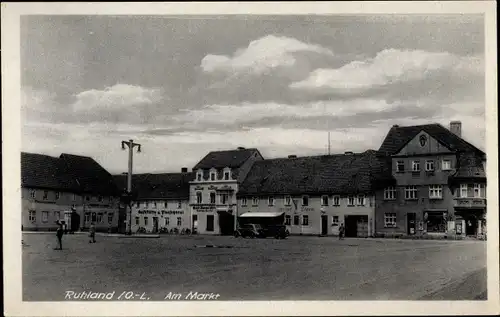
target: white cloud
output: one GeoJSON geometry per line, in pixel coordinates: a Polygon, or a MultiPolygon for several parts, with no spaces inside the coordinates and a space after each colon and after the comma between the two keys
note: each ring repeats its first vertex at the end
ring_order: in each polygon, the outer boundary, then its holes
{"type": "Polygon", "coordinates": [[[406,50],[388,49],[380,52],[373,58],[352,62],[336,69],[317,69],[310,74],[308,78],[298,82],[292,83],[289,87],[297,89],[307,89],[330,88],[339,90],[358,89],[362,90],[378,86],[382,86],[397,82],[422,79],[426,78],[430,72],[442,70],[450,71],[458,73],[464,72],[475,73],[483,73],[482,58],[476,56],[472,57],[463,57],[444,52],[437,53],[418,50],[406,50]]]}
{"type": "Polygon", "coordinates": [[[72,106],[75,111],[93,111],[100,108],[112,110],[128,110],[132,106],[149,105],[157,103],[163,99],[163,94],[161,89],[157,88],[146,88],[138,86],[123,84],[117,84],[111,87],[108,87],[103,90],[96,90],[94,89],[82,92],[77,94],[75,103],[72,106]]]}
{"type": "Polygon", "coordinates": [[[269,35],[251,42],[248,47],[237,50],[232,56],[218,55],[208,55],[204,57],[201,63],[202,69],[206,72],[213,72],[217,71],[228,72],[251,72],[257,74],[262,74],[269,70],[279,67],[289,67],[294,66],[296,62],[296,58],[292,53],[303,52],[311,52],[333,56],[333,51],[318,45],[305,43],[293,38],[279,36],[269,35]]]}

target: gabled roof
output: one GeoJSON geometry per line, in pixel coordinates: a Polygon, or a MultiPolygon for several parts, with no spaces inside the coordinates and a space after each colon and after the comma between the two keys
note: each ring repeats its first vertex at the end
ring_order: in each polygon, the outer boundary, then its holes
{"type": "Polygon", "coordinates": [[[99,164],[93,159],[89,157],[67,154],[61,154],[59,158],[46,155],[22,152],[21,155],[21,181],[23,187],[43,188],[56,190],[105,195],[116,195],[117,191],[110,174],[99,164]]]}
{"type": "Polygon", "coordinates": [[[435,124],[431,124],[411,126],[402,127],[398,126],[392,126],[378,151],[390,155],[396,154],[400,150],[418,134],[423,130],[452,151],[465,152],[474,152],[484,156],[484,152],[463,139],[459,137],[443,126],[437,123],[435,124]]]}
{"type": "Polygon", "coordinates": [[[291,158],[270,159],[255,162],[247,177],[240,187],[237,195],[242,196],[265,194],[322,194],[346,194],[367,193],[375,190],[376,179],[384,177],[385,168],[382,157],[375,151],[369,150],[362,153],[303,157],[291,158]]]}
{"type": "MultiPolygon", "coordinates": [[[[170,173],[148,174],[134,174],[132,177],[132,191],[135,195],[135,199],[141,200],[148,199],[181,199],[185,200],[189,199],[189,193],[190,181],[194,180],[195,174],[191,172],[186,173],[170,173]]],[[[121,191],[125,191],[127,186],[127,174],[122,174],[113,176],[116,185],[121,191]]]]}
{"type": "Polygon", "coordinates": [[[242,166],[251,156],[256,154],[259,156],[261,156],[260,152],[254,148],[244,149],[246,148],[240,148],[242,149],[219,151],[213,151],[208,153],[192,170],[203,169],[207,169],[214,168],[219,169],[227,167],[232,168],[238,168],[242,166]]]}

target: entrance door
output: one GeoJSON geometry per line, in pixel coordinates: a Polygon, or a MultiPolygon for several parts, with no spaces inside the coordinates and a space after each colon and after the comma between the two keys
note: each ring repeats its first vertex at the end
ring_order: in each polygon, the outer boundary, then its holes
{"type": "Polygon", "coordinates": [[[326,215],[321,215],[321,235],[327,235],[328,233],[328,216],[326,215]]]}
{"type": "Polygon", "coordinates": [[[408,213],[407,216],[407,234],[410,235],[414,235],[416,232],[416,213],[408,213]]]}
{"type": "Polygon", "coordinates": [[[478,221],[477,220],[475,217],[468,217],[465,221],[466,225],[465,223],[466,235],[469,236],[476,236],[477,234],[478,221]]]}
{"type": "Polygon", "coordinates": [[[153,217],[153,232],[156,233],[158,232],[158,217],[153,217]]]}
{"type": "Polygon", "coordinates": [[[234,217],[231,213],[224,211],[218,212],[219,220],[220,234],[223,235],[233,235],[234,233],[234,217]]]}
{"type": "Polygon", "coordinates": [[[353,216],[345,216],[345,237],[357,237],[357,217],[353,216]]]}
{"type": "Polygon", "coordinates": [[[214,215],[207,215],[206,230],[208,232],[213,232],[214,230],[214,215]]]}
{"type": "Polygon", "coordinates": [[[192,232],[195,233],[197,232],[198,219],[198,215],[192,215],[192,232]]]}

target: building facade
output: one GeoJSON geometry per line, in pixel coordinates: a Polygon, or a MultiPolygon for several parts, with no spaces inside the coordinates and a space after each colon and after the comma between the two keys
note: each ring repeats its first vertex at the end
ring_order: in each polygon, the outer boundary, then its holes
{"type": "Polygon", "coordinates": [[[284,223],[291,234],[302,235],[338,235],[340,225],[344,223],[346,230],[346,236],[355,237],[364,237],[373,236],[375,227],[375,208],[374,185],[376,174],[372,171],[378,171],[380,163],[374,151],[367,151],[363,153],[349,153],[338,155],[276,159],[265,160],[255,163],[247,178],[243,183],[238,194],[238,203],[240,214],[250,218],[252,213],[263,216],[262,212],[267,212],[271,215],[278,215],[283,214],[284,223]]]}
{"type": "MultiPolygon", "coordinates": [[[[125,214],[124,223],[130,223],[132,233],[140,232],[149,233],[180,233],[192,230],[189,202],[189,182],[194,178],[194,174],[189,172],[184,167],[180,173],[138,174],[133,175],[132,182],[132,190],[134,198],[131,204],[131,212],[122,205],[121,210],[125,214]]],[[[115,175],[114,178],[118,188],[126,190],[127,174],[115,175]]],[[[125,234],[126,225],[122,225],[120,230],[125,234]]]]}
{"type": "Polygon", "coordinates": [[[118,205],[119,199],[110,174],[91,158],[67,154],[63,154],[59,157],[22,152],[21,157],[21,172],[22,230],[49,231],[57,229],[57,221],[64,222],[66,228],[71,231],[84,230],[93,222],[97,230],[104,231],[116,231],[118,224],[118,205]]]}
{"type": "Polygon", "coordinates": [[[478,229],[483,226],[486,207],[485,192],[486,176],[482,167],[486,156],[483,152],[461,138],[459,123],[454,121],[449,130],[438,124],[403,127],[395,126],[391,128],[379,151],[387,156],[391,167],[390,172],[394,182],[376,192],[376,235],[459,235],[464,236],[482,234],[478,229]],[[467,173],[472,167],[479,175],[467,173]],[[467,157],[477,158],[477,160],[463,159],[467,157]]]}
{"type": "Polygon", "coordinates": [[[235,150],[209,152],[193,169],[194,177],[190,184],[189,193],[189,202],[191,210],[191,225],[193,230],[201,234],[211,234],[232,235],[236,227],[235,219],[238,214],[238,208],[236,195],[239,189],[239,185],[243,182],[254,163],[263,159],[263,157],[257,149],[251,149],[239,148],[235,150]]]}

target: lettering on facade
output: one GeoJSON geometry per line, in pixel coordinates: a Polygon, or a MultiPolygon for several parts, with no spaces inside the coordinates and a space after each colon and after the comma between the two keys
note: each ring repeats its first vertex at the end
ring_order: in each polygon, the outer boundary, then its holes
{"type": "Polygon", "coordinates": [[[302,207],[301,210],[303,212],[314,212],[315,209],[311,207],[302,207]]]}
{"type": "Polygon", "coordinates": [[[184,214],[184,211],[180,210],[163,210],[159,211],[151,210],[138,210],[138,213],[141,214],[149,214],[156,215],[163,214],[161,215],[168,214],[174,215],[179,214],[184,214]]]}
{"type": "Polygon", "coordinates": [[[196,205],[192,205],[193,210],[199,212],[214,212],[216,209],[215,205],[211,204],[198,204],[196,205]]]}

